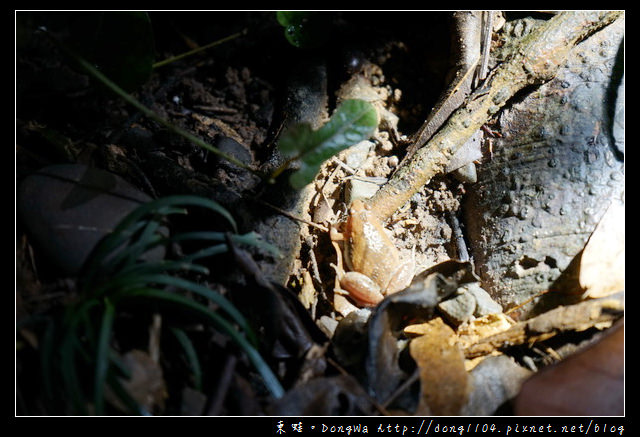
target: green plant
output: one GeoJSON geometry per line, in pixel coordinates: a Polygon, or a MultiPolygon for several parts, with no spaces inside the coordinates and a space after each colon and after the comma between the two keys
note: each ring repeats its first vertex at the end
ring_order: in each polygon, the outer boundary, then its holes
{"type": "MultiPolygon", "coordinates": [[[[61,314],[31,320],[42,324],[40,344],[42,379],[45,396],[50,402],[67,399],[71,401],[71,411],[82,414],[104,414],[107,387],[131,413],[145,413],[123,386],[122,381],[128,377],[127,368],[120,363],[121,351],[114,347],[114,328],[120,317],[141,307],[146,308],[152,307],[166,316],[187,314],[230,338],[246,356],[264,381],[265,386],[273,397],[279,397],[284,393],[280,383],[257,351],[258,343],[257,337],[240,311],[221,294],[185,277],[191,274],[208,275],[209,269],[195,260],[228,250],[226,241],[257,247],[275,253],[276,249],[264,241],[256,233],[241,235],[218,232],[193,232],[168,235],[167,220],[171,215],[187,213],[187,208],[203,208],[224,217],[232,230],[236,230],[235,221],[228,211],[212,200],[196,196],[169,196],[142,205],[123,220],[95,249],[78,281],[80,296],[76,302],[65,307],[61,314]],[[144,255],[155,248],[189,241],[212,242],[211,246],[176,259],[147,260],[144,255]]],[[[167,327],[183,349],[193,375],[194,385],[199,388],[202,377],[197,351],[186,332],[177,324],[167,327]]]]}
{"type": "Polygon", "coordinates": [[[327,31],[329,24],[329,15],[325,13],[306,11],[276,11],[276,18],[279,24],[284,27],[284,34],[288,42],[297,48],[308,48],[320,46],[327,41],[331,32],[327,31]]]}
{"type": "Polygon", "coordinates": [[[370,137],[378,126],[378,117],[377,112],[373,105],[363,100],[351,99],[343,102],[335,111],[328,122],[317,130],[313,130],[309,124],[303,123],[294,125],[283,133],[278,143],[278,148],[287,160],[274,173],[271,177],[276,177],[294,161],[298,161],[300,165],[299,169],[292,173],[289,180],[291,185],[295,188],[300,189],[312,181],[324,161],[342,150],[370,137]]]}

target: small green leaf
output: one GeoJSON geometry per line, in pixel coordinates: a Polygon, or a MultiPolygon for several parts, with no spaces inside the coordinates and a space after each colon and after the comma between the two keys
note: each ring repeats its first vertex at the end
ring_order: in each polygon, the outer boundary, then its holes
{"type": "Polygon", "coordinates": [[[370,137],[376,129],[378,122],[377,110],[371,104],[363,100],[351,99],[343,102],[336,110],[329,121],[317,131],[313,131],[309,125],[305,124],[294,125],[283,134],[278,144],[281,153],[291,161],[295,159],[300,160],[300,168],[290,176],[290,185],[299,190],[312,181],[324,161],[342,150],[370,137]]]}
{"type": "Polygon", "coordinates": [[[276,16],[278,23],[284,27],[284,33],[287,40],[295,47],[304,48],[316,47],[322,45],[328,38],[331,32],[326,30],[329,25],[328,14],[306,11],[277,11],[276,16]]]}

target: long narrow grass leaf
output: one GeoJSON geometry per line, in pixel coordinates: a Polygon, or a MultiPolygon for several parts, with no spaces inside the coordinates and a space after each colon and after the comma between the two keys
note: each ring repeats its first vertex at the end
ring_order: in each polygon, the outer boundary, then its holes
{"type": "MultiPolygon", "coordinates": [[[[177,288],[195,293],[211,301],[217,305],[229,315],[232,319],[246,334],[253,342],[257,342],[256,336],[251,329],[243,315],[238,311],[234,305],[221,294],[213,291],[205,286],[186,280],[182,278],[165,275],[148,275],[143,278],[143,281],[147,286],[151,284],[159,284],[177,287],[177,288]]],[[[129,294],[136,294],[136,290],[126,293],[129,294]]]]}
{"type": "MultiPolygon", "coordinates": [[[[258,248],[275,256],[282,256],[278,248],[264,240],[260,234],[253,231],[245,234],[231,234],[230,237],[232,242],[258,248]]],[[[206,231],[196,231],[177,234],[170,239],[174,242],[189,241],[191,240],[198,241],[226,241],[226,236],[224,232],[206,231]]]]}
{"type": "Polygon", "coordinates": [[[201,391],[202,389],[202,373],[199,358],[193,344],[187,335],[183,330],[173,327],[172,326],[171,330],[184,351],[186,359],[193,374],[194,384],[194,389],[201,391]]]}
{"type": "Polygon", "coordinates": [[[74,409],[82,414],[87,414],[87,413],[80,382],[79,384],[75,361],[75,345],[73,339],[69,338],[65,338],[60,345],[60,353],[61,357],[60,361],[62,381],[65,388],[65,390],[71,401],[74,409]]]}
{"type": "Polygon", "coordinates": [[[94,406],[96,415],[102,415],[104,411],[104,390],[106,377],[109,365],[109,354],[110,342],[115,311],[115,308],[109,299],[105,299],[105,307],[100,329],[97,351],[96,352],[96,364],[94,386],[94,406]]]}
{"type": "Polygon", "coordinates": [[[54,351],[54,341],[56,330],[55,322],[52,320],[48,320],[45,325],[42,337],[40,341],[40,349],[41,371],[43,385],[45,397],[49,402],[53,400],[53,373],[54,365],[51,361],[51,357],[53,357],[54,351]]]}
{"type": "Polygon", "coordinates": [[[198,273],[207,276],[210,272],[208,268],[204,266],[186,261],[182,259],[177,261],[163,260],[155,262],[143,262],[125,268],[112,278],[93,288],[91,293],[93,297],[97,298],[108,294],[117,293],[121,295],[126,295],[127,290],[142,288],[147,285],[146,278],[150,275],[164,274],[168,275],[172,272],[187,272],[198,273]]]}
{"type": "Polygon", "coordinates": [[[254,347],[248,342],[246,338],[235,329],[223,318],[197,302],[179,295],[155,289],[141,289],[134,294],[139,297],[152,298],[169,303],[178,304],[199,314],[209,321],[216,327],[231,337],[231,338],[241,349],[247,356],[263,379],[265,385],[274,398],[280,398],[285,393],[279,381],[254,347]]]}
{"type": "Polygon", "coordinates": [[[200,241],[225,241],[225,232],[207,231],[193,231],[191,232],[185,232],[175,235],[170,239],[174,242],[189,241],[193,240],[200,241]]]}
{"type": "Polygon", "coordinates": [[[189,272],[200,273],[205,275],[209,274],[209,270],[207,267],[182,260],[165,260],[154,262],[150,262],[140,263],[126,268],[119,272],[119,276],[125,277],[139,275],[168,272],[189,272]]]}
{"type": "MultiPolygon", "coordinates": [[[[121,377],[128,379],[131,377],[131,371],[125,364],[122,359],[113,349],[109,349],[109,358],[110,362],[114,365],[114,369],[118,372],[121,377]]],[[[108,374],[111,375],[111,372],[108,374]]]]}
{"type": "Polygon", "coordinates": [[[162,236],[156,235],[157,236],[147,237],[146,241],[137,241],[119,250],[111,256],[104,260],[102,267],[103,273],[112,274],[126,268],[134,265],[141,255],[159,245],[166,238],[162,236]]]}
{"type": "Polygon", "coordinates": [[[79,380],[76,365],[76,352],[82,352],[81,342],[79,338],[80,333],[77,332],[77,326],[84,314],[100,303],[96,300],[92,299],[82,303],[78,306],[70,309],[66,312],[64,320],[65,326],[59,350],[60,354],[60,365],[62,380],[66,392],[71,400],[73,407],[82,414],[88,414],[85,402],[84,393],[82,389],[82,385],[79,380]]]}
{"type": "Polygon", "coordinates": [[[227,210],[216,202],[210,199],[194,195],[175,195],[161,198],[141,205],[123,219],[116,227],[113,232],[103,239],[95,249],[90,260],[84,270],[81,282],[91,288],[100,271],[104,271],[104,264],[115,251],[129,241],[133,235],[146,225],[145,216],[165,211],[169,213],[183,213],[187,210],[176,208],[177,204],[182,207],[191,206],[201,207],[212,211],[224,217],[229,223],[235,232],[237,228],[236,222],[227,210]]]}
{"type": "Polygon", "coordinates": [[[197,47],[191,50],[155,63],[152,66],[154,69],[176,61],[189,56],[199,53],[210,48],[218,45],[242,35],[246,33],[246,29],[244,30],[233,34],[207,44],[203,46],[197,47]]]}
{"type": "Polygon", "coordinates": [[[224,253],[228,251],[228,247],[227,244],[221,244],[209,247],[200,250],[189,255],[185,255],[183,258],[183,261],[193,262],[193,261],[204,258],[224,253]]]}

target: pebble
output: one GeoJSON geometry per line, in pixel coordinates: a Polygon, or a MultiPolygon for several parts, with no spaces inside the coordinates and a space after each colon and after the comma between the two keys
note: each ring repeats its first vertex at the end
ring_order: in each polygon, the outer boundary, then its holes
{"type": "Polygon", "coordinates": [[[348,204],[357,199],[369,199],[378,191],[381,185],[379,180],[373,178],[361,179],[352,178],[347,180],[345,198],[348,204]]]}
{"type": "Polygon", "coordinates": [[[467,292],[474,296],[476,303],[474,314],[475,317],[482,317],[489,314],[502,313],[503,309],[501,305],[492,299],[488,292],[487,292],[477,283],[472,283],[466,286],[467,292]]]}
{"type": "MultiPolygon", "coordinates": [[[[253,159],[250,151],[244,145],[229,137],[221,136],[216,142],[215,147],[222,152],[235,158],[239,161],[246,165],[250,165],[253,159]]],[[[219,164],[228,169],[237,171],[241,169],[236,165],[221,157],[216,157],[219,164]]]]}
{"type": "Polygon", "coordinates": [[[502,307],[490,297],[490,295],[476,283],[470,283],[459,288],[456,293],[455,297],[444,301],[439,304],[438,308],[451,323],[458,325],[466,321],[470,320],[472,316],[477,317],[481,317],[489,314],[502,313],[502,307]]]}
{"type": "Polygon", "coordinates": [[[474,314],[476,303],[474,296],[470,293],[464,291],[451,299],[445,300],[438,304],[438,309],[442,312],[446,319],[455,324],[458,325],[470,319],[474,314]]]}

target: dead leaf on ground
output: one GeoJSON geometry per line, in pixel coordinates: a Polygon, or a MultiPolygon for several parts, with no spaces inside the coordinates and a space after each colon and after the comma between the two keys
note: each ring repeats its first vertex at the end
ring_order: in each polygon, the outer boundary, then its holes
{"type": "Polygon", "coordinates": [[[464,354],[461,348],[457,345],[455,332],[439,318],[437,318],[421,325],[425,330],[425,334],[412,340],[410,344],[410,353],[420,369],[421,389],[420,411],[425,411],[425,404],[432,415],[457,415],[466,402],[469,392],[469,378],[465,369],[464,354]]]}
{"type": "Polygon", "coordinates": [[[586,290],[585,295],[593,298],[604,297],[624,289],[625,283],[625,211],[624,203],[618,200],[614,200],[591,235],[582,253],[580,264],[579,282],[582,288],[586,290]]]}
{"type": "Polygon", "coordinates": [[[624,320],[620,320],[602,339],[563,361],[536,374],[525,383],[515,402],[515,414],[522,415],[550,416],[555,415],[578,416],[595,416],[624,415],[625,380],[624,375],[624,320]]]}
{"type": "Polygon", "coordinates": [[[306,415],[321,416],[338,416],[371,415],[375,410],[370,398],[353,377],[344,375],[339,376],[315,378],[297,386],[290,390],[286,394],[271,405],[269,413],[278,416],[286,415],[299,416],[306,415]]]}

